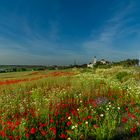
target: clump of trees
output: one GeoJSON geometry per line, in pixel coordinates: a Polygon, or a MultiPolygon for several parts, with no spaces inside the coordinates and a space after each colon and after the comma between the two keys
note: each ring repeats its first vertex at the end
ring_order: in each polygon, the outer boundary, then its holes
{"type": "Polygon", "coordinates": [[[128,59],[121,61],[117,62],[113,62],[113,65],[117,65],[128,66],[138,66],[139,64],[139,60],[137,59],[128,59]]]}

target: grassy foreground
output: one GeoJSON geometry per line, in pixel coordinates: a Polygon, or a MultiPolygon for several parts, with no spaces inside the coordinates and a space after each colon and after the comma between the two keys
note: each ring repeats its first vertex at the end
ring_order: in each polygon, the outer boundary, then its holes
{"type": "Polygon", "coordinates": [[[140,68],[130,68],[114,67],[109,69],[98,69],[94,70],[86,69],[75,69],[67,71],[55,72],[43,72],[17,73],[4,75],[0,75],[0,139],[5,140],[57,140],[61,139],[66,140],[111,140],[115,139],[126,140],[140,140],[140,68]]]}

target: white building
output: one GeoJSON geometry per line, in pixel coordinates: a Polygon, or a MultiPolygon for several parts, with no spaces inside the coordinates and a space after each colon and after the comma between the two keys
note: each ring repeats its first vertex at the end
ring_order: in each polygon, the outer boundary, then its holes
{"type": "Polygon", "coordinates": [[[92,64],[87,64],[88,69],[89,68],[93,68],[93,64],[91,63],[92,64]]]}
{"type": "Polygon", "coordinates": [[[100,61],[102,64],[106,64],[108,62],[106,60],[102,59],[100,61]]]}
{"type": "Polygon", "coordinates": [[[88,64],[87,65],[88,68],[93,68],[94,66],[97,62],[96,56],[95,56],[92,63],[88,64]]]}
{"type": "Polygon", "coordinates": [[[93,64],[94,66],[97,62],[96,55],[93,60],[93,64]]]}

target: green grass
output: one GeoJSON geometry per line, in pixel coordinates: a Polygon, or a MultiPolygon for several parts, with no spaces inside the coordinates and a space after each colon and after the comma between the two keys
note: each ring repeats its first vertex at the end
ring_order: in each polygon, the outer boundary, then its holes
{"type": "MultiPolygon", "coordinates": [[[[96,140],[117,139],[139,139],[140,135],[140,78],[138,77],[139,73],[138,69],[132,68],[113,67],[109,69],[104,69],[88,70],[78,69],[63,71],[64,72],[75,72],[77,75],[65,76],[57,76],[55,77],[51,76],[37,80],[1,86],[0,87],[0,139],[29,139],[33,140],[36,139],[49,140],[54,139],[81,140],[98,139],[96,140]],[[121,75],[121,80],[116,75],[125,71],[127,73],[127,77],[121,75]]],[[[3,75],[0,74],[0,77],[6,77],[10,76],[18,79],[23,76],[27,76],[29,78],[33,77],[30,72],[18,72],[16,73],[10,73],[3,75]]],[[[49,72],[43,71],[37,75],[47,75],[49,72]]]]}

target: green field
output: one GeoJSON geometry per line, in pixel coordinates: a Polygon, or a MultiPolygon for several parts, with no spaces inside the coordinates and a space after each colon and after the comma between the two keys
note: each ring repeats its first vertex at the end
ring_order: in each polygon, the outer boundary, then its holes
{"type": "Polygon", "coordinates": [[[132,67],[126,68],[118,66],[106,69],[79,69],[71,69],[63,71],[40,71],[1,73],[0,76],[0,140],[57,140],[61,139],[66,140],[114,140],[112,139],[121,140],[140,140],[140,67],[132,67]]]}

